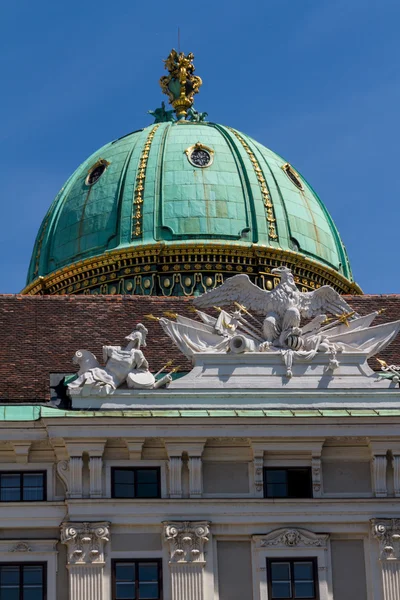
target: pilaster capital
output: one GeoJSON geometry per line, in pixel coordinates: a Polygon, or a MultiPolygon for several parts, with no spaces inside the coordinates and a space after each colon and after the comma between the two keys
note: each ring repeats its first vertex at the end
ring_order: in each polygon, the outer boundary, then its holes
{"type": "Polygon", "coordinates": [[[387,561],[400,560],[400,519],[395,518],[393,519],[371,519],[372,531],[372,535],[379,541],[380,547],[380,560],[387,561]]]}
{"type": "Polygon", "coordinates": [[[204,565],[204,546],[209,540],[210,528],[209,530],[210,523],[207,521],[192,521],[175,522],[164,522],[164,539],[168,542],[170,551],[170,563],[188,564],[189,563],[199,563],[204,565]]]}
{"type": "Polygon", "coordinates": [[[110,533],[109,528],[111,523],[107,522],[64,522],[61,526],[61,542],[67,545],[68,551],[68,565],[96,565],[103,566],[105,558],[104,553],[105,544],[109,541],[110,533]]]}

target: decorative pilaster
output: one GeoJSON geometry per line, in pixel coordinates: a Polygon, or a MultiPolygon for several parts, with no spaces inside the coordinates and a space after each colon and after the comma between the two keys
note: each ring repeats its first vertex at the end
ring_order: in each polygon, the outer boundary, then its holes
{"type": "Polygon", "coordinates": [[[392,463],[393,467],[394,489],[394,493],[395,497],[400,497],[400,455],[393,455],[393,461],[392,463]]]}
{"type": "Polygon", "coordinates": [[[321,464],[321,459],[319,455],[318,457],[312,456],[311,467],[312,476],[313,498],[322,497],[321,464]]]}
{"type": "Polygon", "coordinates": [[[102,457],[96,457],[90,457],[89,465],[90,473],[90,498],[101,498],[103,494],[102,475],[102,457]]]}
{"type": "Polygon", "coordinates": [[[264,462],[263,451],[261,454],[255,455],[253,459],[254,477],[254,481],[255,493],[257,497],[263,497],[264,491],[264,462]]]}
{"type": "Polygon", "coordinates": [[[83,461],[81,456],[73,456],[68,460],[57,462],[57,472],[64,483],[66,487],[66,498],[82,498],[83,489],[82,482],[82,475],[83,461]]]}
{"type": "Polygon", "coordinates": [[[168,465],[169,469],[169,494],[171,498],[182,498],[182,460],[181,456],[170,456],[168,465]]]}
{"type": "Polygon", "coordinates": [[[184,522],[168,522],[164,523],[164,536],[166,541],[169,545],[172,600],[204,600],[204,575],[203,573],[205,564],[204,547],[209,540],[209,522],[205,521],[193,522],[188,521],[184,522]]]}
{"type": "Polygon", "coordinates": [[[387,495],[386,470],[387,472],[387,459],[386,455],[374,455],[372,462],[372,466],[373,474],[375,497],[386,497],[387,495]]]}
{"type": "Polygon", "coordinates": [[[201,456],[194,456],[189,458],[188,464],[189,472],[189,494],[191,498],[198,498],[202,496],[203,487],[202,480],[202,460],[201,456]]]}
{"type": "Polygon", "coordinates": [[[106,522],[88,523],[90,522],[61,524],[61,542],[68,546],[67,566],[69,573],[69,600],[105,600],[103,573],[105,562],[105,545],[109,540],[109,527],[110,523],[106,522]]]}
{"type": "Polygon", "coordinates": [[[397,600],[400,596],[400,519],[372,519],[372,533],[374,537],[378,539],[380,547],[380,558],[382,569],[382,574],[384,594],[384,600],[397,600]]]}

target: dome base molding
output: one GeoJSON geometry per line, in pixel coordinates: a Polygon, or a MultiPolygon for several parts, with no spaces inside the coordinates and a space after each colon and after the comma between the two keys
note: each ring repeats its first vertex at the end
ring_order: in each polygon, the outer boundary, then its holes
{"type": "Polygon", "coordinates": [[[272,276],[271,269],[285,264],[292,270],[296,283],[302,291],[311,291],[323,285],[330,285],[341,294],[363,294],[358,285],[348,280],[333,269],[326,267],[306,256],[295,252],[256,245],[241,246],[229,244],[185,243],[183,244],[158,244],[114,250],[73,264],[35,280],[21,292],[25,295],[104,294],[177,296],[181,295],[190,296],[200,294],[222,283],[225,278],[240,273],[247,273],[252,281],[264,289],[270,290],[279,282],[279,278],[272,276]]]}

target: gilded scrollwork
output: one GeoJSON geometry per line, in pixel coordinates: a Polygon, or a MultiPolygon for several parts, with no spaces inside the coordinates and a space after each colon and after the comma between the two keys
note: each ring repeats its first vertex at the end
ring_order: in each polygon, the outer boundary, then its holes
{"type": "Polygon", "coordinates": [[[269,240],[274,241],[278,241],[278,236],[276,226],[276,220],[274,208],[269,191],[268,186],[259,162],[251,149],[243,137],[234,129],[229,127],[228,129],[232,132],[242,145],[249,157],[254,169],[257,179],[259,183],[266,213],[266,219],[268,223],[268,232],[269,240]]]}

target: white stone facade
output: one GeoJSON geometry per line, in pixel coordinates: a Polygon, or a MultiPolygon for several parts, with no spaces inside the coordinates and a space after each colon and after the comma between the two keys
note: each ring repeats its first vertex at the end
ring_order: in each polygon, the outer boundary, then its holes
{"type": "Polygon", "coordinates": [[[400,528],[398,458],[400,454],[399,417],[342,416],[332,417],[299,416],[252,417],[224,416],[218,409],[213,416],[157,416],[156,410],[146,418],[116,411],[59,416],[55,408],[33,422],[4,421],[0,430],[0,473],[45,471],[47,500],[39,502],[3,502],[0,513],[0,563],[46,562],[48,600],[111,600],[113,596],[113,564],[119,560],[151,560],[161,562],[162,600],[269,600],[267,559],[299,560],[309,558],[316,560],[319,600],[345,600],[356,597],[368,600],[392,600],[400,598],[400,528]],[[112,498],[112,474],[115,467],[158,467],[160,475],[160,497],[151,499],[112,498]],[[264,498],[264,468],[305,467],[311,471],[312,498],[264,498]]]}

